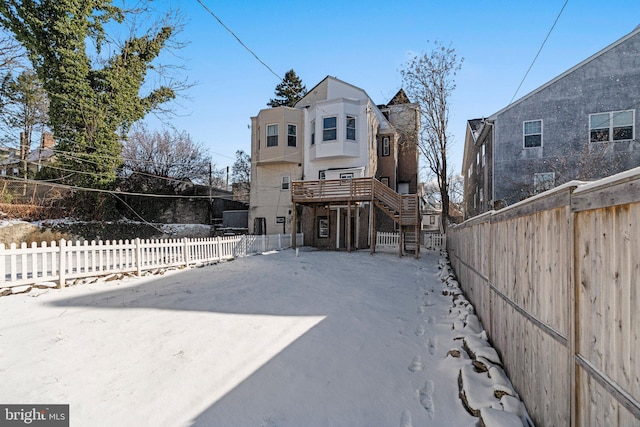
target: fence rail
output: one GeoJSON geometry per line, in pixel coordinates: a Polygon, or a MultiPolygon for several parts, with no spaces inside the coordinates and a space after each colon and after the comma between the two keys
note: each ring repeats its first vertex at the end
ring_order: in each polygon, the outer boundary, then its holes
{"type": "MultiPolygon", "coordinates": [[[[19,245],[12,243],[8,248],[0,242],[0,289],[47,282],[58,282],[62,287],[66,280],[117,273],[134,272],[139,275],[144,271],[162,268],[184,266],[221,261],[256,253],[287,248],[292,246],[292,234],[279,234],[277,235],[244,235],[212,238],[190,239],[133,240],[117,241],[68,242],[63,239],[58,242],[35,244],[28,246],[25,242],[19,245]]],[[[296,237],[296,244],[301,247],[304,243],[304,235],[300,232],[296,237]]]]}
{"type": "MultiPolygon", "coordinates": [[[[376,232],[376,248],[383,249],[398,249],[400,242],[400,234],[396,232],[376,232]]],[[[422,246],[427,249],[442,249],[446,247],[446,234],[424,232],[422,238],[422,246]]]]}
{"type": "Polygon", "coordinates": [[[569,183],[502,210],[485,214],[448,229],[448,248],[452,264],[464,289],[489,333],[496,348],[503,353],[505,368],[537,425],[589,426],[594,425],[622,426],[640,425],[640,365],[637,353],[640,348],[640,317],[637,313],[640,297],[637,289],[640,267],[640,167],[590,184],[569,183]]]}

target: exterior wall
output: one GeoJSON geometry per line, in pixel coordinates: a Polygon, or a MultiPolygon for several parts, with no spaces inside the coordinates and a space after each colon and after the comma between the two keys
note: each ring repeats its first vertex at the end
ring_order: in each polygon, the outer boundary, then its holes
{"type": "Polygon", "coordinates": [[[471,135],[472,131],[468,128],[465,147],[465,154],[462,171],[464,178],[464,211],[465,219],[484,213],[494,208],[493,199],[493,127],[492,123],[485,121],[479,134],[476,139],[471,135]]]}
{"type": "Polygon", "coordinates": [[[504,110],[495,114],[495,199],[508,205],[534,194],[534,173],[554,172],[556,185],[575,179],[595,179],[640,165],[640,143],[638,139],[640,116],[637,107],[640,96],[640,54],[640,30],[636,30],[631,36],[597,55],[504,110]],[[590,143],[589,114],[630,110],[635,110],[634,139],[607,143],[590,143]],[[523,121],[542,120],[542,147],[525,148],[523,142],[523,121]]]}
{"type": "MultiPolygon", "coordinates": [[[[397,183],[409,183],[409,194],[417,194],[418,188],[419,153],[418,148],[418,132],[420,120],[418,104],[398,104],[387,106],[388,110],[389,120],[398,132],[397,155],[397,183]]],[[[391,187],[397,190],[398,188],[396,183],[396,187],[391,187]]]]}
{"type": "MultiPolygon", "coordinates": [[[[305,242],[311,246],[329,250],[343,250],[347,248],[347,242],[346,238],[347,234],[347,210],[346,205],[338,207],[316,207],[314,216],[314,208],[307,206],[303,206],[301,210],[302,214],[300,229],[305,235],[305,242]],[[320,220],[328,220],[328,237],[322,237],[319,233],[319,224],[320,220]]],[[[357,207],[351,206],[351,218],[352,222],[351,233],[351,241],[352,249],[360,249],[369,247],[369,236],[368,232],[369,218],[369,203],[362,203],[357,207]]]]}
{"type": "Polygon", "coordinates": [[[303,111],[287,107],[279,107],[260,111],[258,116],[252,118],[251,175],[249,221],[248,228],[251,233],[255,232],[254,226],[257,218],[264,218],[264,228],[262,232],[267,234],[288,233],[292,232],[292,205],[290,191],[291,181],[302,179],[302,165],[304,141],[304,128],[303,111]],[[278,124],[279,129],[277,146],[271,147],[266,146],[267,137],[266,133],[267,125],[278,124]],[[293,124],[297,126],[297,136],[296,147],[288,146],[287,129],[287,124],[293,124]],[[289,177],[289,186],[282,190],[282,177],[289,177]]]}
{"type": "Polygon", "coordinates": [[[396,178],[398,163],[397,135],[393,134],[380,134],[378,138],[378,165],[376,177],[379,180],[388,182],[389,187],[395,190],[397,187],[397,183],[396,178]],[[383,154],[383,141],[385,138],[389,138],[389,155],[385,156],[383,154]]]}
{"type": "MultiPolygon", "coordinates": [[[[255,144],[255,160],[259,165],[270,162],[275,163],[301,163],[303,156],[304,128],[303,114],[302,111],[288,107],[278,107],[260,111],[259,115],[252,122],[252,151],[255,144]],[[277,146],[267,147],[267,136],[266,134],[268,125],[278,125],[278,141],[277,146]],[[295,125],[297,130],[297,136],[296,147],[288,146],[287,129],[289,124],[295,125]]],[[[254,158],[254,153],[252,153],[252,162],[254,158]]]]}
{"type": "Polygon", "coordinates": [[[292,233],[292,206],[290,188],[282,190],[281,185],[283,176],[289,176],[291,181],[302,180],[302,167],[296,164],[272,164],[258,165],[252,164],[252,177],[249,217],[249,232],[253,233],[256,218],[265,218],[266,230],[262,230],[266,234],[292,233]],[[278,218],[284,218],[284,223],[277,223],[278,218]]]}
{"type": "Polygon", "coordinates": [[[370,154],[371,150],[369,146],[370,139],[376,137],[378,124],[369,111],[370,104],[367,99],[356,100],[340,98],[320,101],[306,110],[304,122],[307,129],[305,135],[305,146],[307,155],[304,160],[305,166],[305,180],[318,180],[320,172],[332,169],[357,168],[364,168],[361,177],[371,176],[375,169],[370,154]],[[337,140],[323,141],[323,118],[337,116],[337,140]],[[352,116],[356,118],[356,141],[346,139],[346,116],[352,116]],[[311,146],[311,135],[315,130],[315,143],[311,146]],[[372,128],[375,132],[372,136],[372,128]]]}

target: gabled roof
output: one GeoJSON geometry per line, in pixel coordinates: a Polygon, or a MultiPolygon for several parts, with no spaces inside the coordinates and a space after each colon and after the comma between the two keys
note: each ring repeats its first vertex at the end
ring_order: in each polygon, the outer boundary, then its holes
{"type": "Polygon", "coordinates": [[[495,113],[490,116],[491,119],[495,119],[499,115],[529,98],[557,82],[558,81],[599,57],[623,43],[636,36],[640,35],[640,25],[631,32],[615,42],[596,53],[553,79],[524,96],[495,113]]]}
{"type": "Polygon", "coordinates": [[[403,89],[401,88],[388,103],[387,105],[409,104],[411,103],[411,102],[403,89]]]}

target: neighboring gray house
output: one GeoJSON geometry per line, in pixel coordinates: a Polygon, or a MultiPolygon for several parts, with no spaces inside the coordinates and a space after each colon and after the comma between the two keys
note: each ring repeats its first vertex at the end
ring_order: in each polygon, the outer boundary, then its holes
{"type": "Polygon", "coordinates": [[[464,204],[466,218],[514,203],[530,196],[574,179],[591,180],[640,166],[640,143],[637,138],[640,101],[640,26],[629,34],[537,89],[489,117],[468,121],[462,172],[465,178],[464,204]]]}

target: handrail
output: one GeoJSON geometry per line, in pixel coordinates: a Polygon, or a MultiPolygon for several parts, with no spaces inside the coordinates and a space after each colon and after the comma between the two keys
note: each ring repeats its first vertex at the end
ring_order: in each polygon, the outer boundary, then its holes
{"type": "Polygon", "coordinates": [[[372,177],[366,178],[358,178],[327,180],[299,181],[292,182],[291,191],[293,202],[304,203],[310,203],[328,201],[376,201],[389,210],[388,214],[398,223],[406,225],[417,224],[419,220],[417,194],[401,195],[380,181],[372,177]]]}

